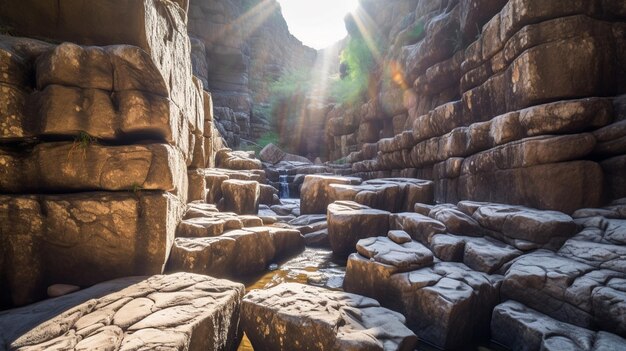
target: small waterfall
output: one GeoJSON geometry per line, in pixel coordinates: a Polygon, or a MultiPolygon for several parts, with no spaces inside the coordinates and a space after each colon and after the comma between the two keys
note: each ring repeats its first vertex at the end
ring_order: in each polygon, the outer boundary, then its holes
{"type": "Polygon", "coordinates": [[[279,198],[289,198],[289,186],[287,180],[288,175],[284,174],[286,175],[279,175],[279,198]]]}

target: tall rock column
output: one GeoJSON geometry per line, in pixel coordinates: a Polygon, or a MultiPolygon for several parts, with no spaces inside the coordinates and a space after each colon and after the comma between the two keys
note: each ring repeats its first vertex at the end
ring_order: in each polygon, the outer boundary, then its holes
{"type": "Polygon", "coordinates": [[[0,4],[0,22],[13,36],[0,36],[1,84],[3,93],[0,99],[0,220],[0,281],[2,305],[20,305],[42,299],[48,285],[60,283],[84,286],[123,276],[157,274],[162,272],[187,200],[187,167],[203,166],[206,162],[203,95],[200,83],[192,77],[189,39],[187,35],[185,10],[177,2],[150,0],[135,1],[107,0],[103,1],[69,0],[50,2],[28,0],[0,4]],[[49,38],[59,45],[24,37],[49,38]]]}

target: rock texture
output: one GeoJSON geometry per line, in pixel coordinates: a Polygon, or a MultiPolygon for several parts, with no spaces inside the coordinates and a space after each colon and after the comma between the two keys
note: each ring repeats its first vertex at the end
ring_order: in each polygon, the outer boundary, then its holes
{"type": "Polygon", "coordinates": [[[231,350],[235,347],[238,334],[239,317],[244,287],[240,284],[189,273],[181,273],[167,276],[152,276],[124,278],[102,283],[85,290],[25,307],[0,313],[0,348],[4,350],[31,349],[55,349],[92,350],[99,349],[122,350],[128,349],[139,350],[167,349],[172,350],[231,350]]]}
{"type": "Polygon", "coordinates": [[[327,114],[329,159],[343,158],[352,164],[353,175],[364,179],[403,176],[434,180],[434,199],[440,203],[473,200],[515,204],[570,213],[582,207],[597,207],[605,201],[623,197],[623,139],[624,47],[624,11],[620,1],[594,1],[568,6],[557,3],[536,4],[531,0],[476,1],[472,0],[425,2],[405,0],[386,6],[376,1],[362,1],[352,20],[376,41],[382,56],[371,71],[368,97],[351,105],[338,105],[327,114]]]}
{"type": "Polygon", "coordinates": [[[246,295],[242,307],[242,326],[256,350],[414,350],[418,339],[404,324],[404,317],[397,313],[381,307],[375,300],[357,295],[331,291],[315,287],[292,283],[284,283],[266,290],[257,290],[246,295]]]}

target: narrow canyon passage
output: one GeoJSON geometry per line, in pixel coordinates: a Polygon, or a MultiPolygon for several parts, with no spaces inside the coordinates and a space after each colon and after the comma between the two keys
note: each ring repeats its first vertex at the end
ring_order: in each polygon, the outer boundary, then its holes
{"type": "Polygon", "coordinates": [[[9,0],[0,2],[0,350],[218,350],[222,351],[371,350],[578,350],[626,350],[626,2],[622,0],[321,0],[314,2],[295,0],[9,0]]]}

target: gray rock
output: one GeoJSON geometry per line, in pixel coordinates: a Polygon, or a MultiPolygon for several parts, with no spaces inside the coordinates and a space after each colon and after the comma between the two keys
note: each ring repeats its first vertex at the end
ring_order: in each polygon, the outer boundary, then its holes
{"type": "Polygon", "coordinates": [[[245,296],[242,306],[242,327],[256,350],[414,350],[418,339],[404,324],[405,320],[403,316],[380,306],[377,301],[366,297],[294,283],[285,283],[266,290],[255,290],[245,296]]]}
{"type": "Polygon", "coordinates": [[[446,228],[444,224],[429,217],[415,213],[404,212],[406,213],[398,213],[390,215],[390,229],[395,230],[402,230],[406,232],[415,240],[423,244],[428,245],[431,239],[435,234],[444,233],[446,232],[446,228]]]}
{"type": "Polygon", "coordinates": [[[0,312],[0,328],[2,332],[3,347],[11,349],[70,349],[83,350],[106,349],[131,349],[144,350],[157,349],[180,350],[228,350],[236,347],[240,306],[245,287],[237,283],[189,273],[179,273],[171,275],[123,278],[103,283],[78,292],[17,309],[0,312]]]}
{"type": "Polygon", "coordinates": [[[397,272],[405,272],[414,270],[431,265],[433,261],[433,253],[421,244],[413,241],[402,244],[398,244],[385,237],[373,237],[359,240],[356,246],[357,252],[368,259],[384,264],[393,266],[397,268],[397,272]]]}

